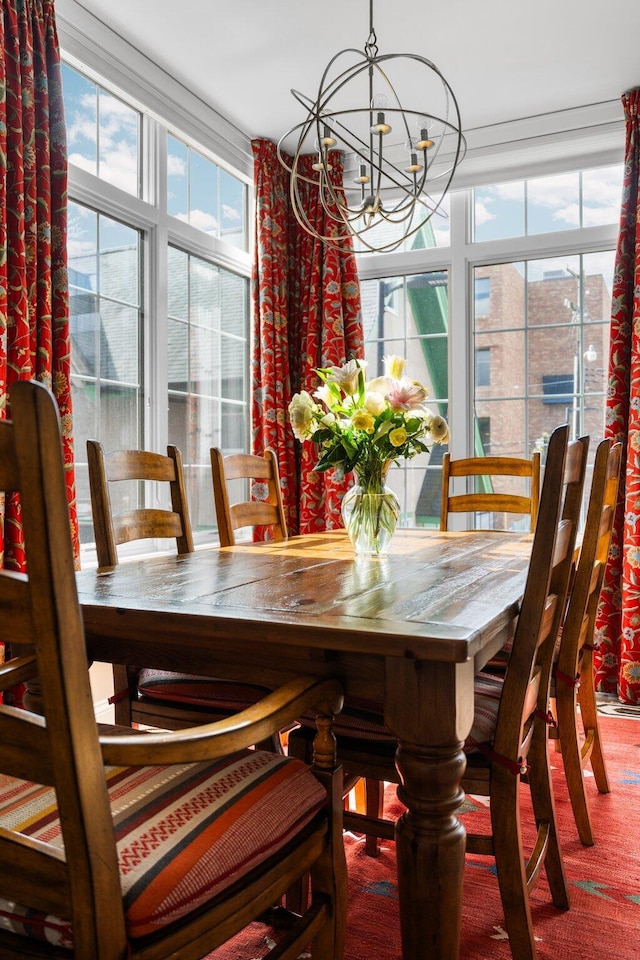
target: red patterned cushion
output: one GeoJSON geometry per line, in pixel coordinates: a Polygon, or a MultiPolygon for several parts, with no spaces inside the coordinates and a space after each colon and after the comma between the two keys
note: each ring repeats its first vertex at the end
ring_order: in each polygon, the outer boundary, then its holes
{"type": "MultiPolygon", "coordinates": [[[[473,725],[464,745],[464,752],[469,753],[476,752],[478,743],[489,743],[493,741],[504,676],[481,672],[476,676],[474,685],[475,705],[473,725]]],[[[333,731],[336,735],[385,742],[396,742],[396,738],[384,724],[380,702],[346,697],[342,712],[334,720],[333,731]]],[[[306,727],[315,724],[315,718],[307,714],[301,721],[306,727]]]]}
{"type": "MultiPolygon", "coordinates": [[[[315,815],[327,798],[323,788],[302,762],[261,751],[244,751],[216,762],[153,767],[107,768],[106,773],[112,808],[128,937],[142,937],[188,914],[277,852],[315,815]]],[[[0,783],[0,825],[63,848],[54,790],[5,776],[0,783]]],[[[35,911],[0,898],[0,927],[36,939],[71,948],[72,944],[71,922],[35,911]]]]}
{"type": "Polygon", "coordinates": [[[215,708],[223,712],[236,713],[256,703],[271,691],[267,688],[258,685],[233,681],[148,668],[143,668],[138,679],[138,691],[143,696],[163,701],[215,708]]]}

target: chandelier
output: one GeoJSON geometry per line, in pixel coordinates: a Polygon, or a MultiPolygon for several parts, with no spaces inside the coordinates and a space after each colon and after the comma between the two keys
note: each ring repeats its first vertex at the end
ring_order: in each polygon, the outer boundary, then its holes
{"type": "Polygon", "coordinates": [[[417,54],[379,54],[373,20],[373,0],[369,0],[370,30],[363,52],[349,47],[336,54],[325,68],[315,101],[293,88],[291,93],[307,112],[307,116],[280,139],[277,149],[280,162],[290,173],[290,197],[295,218],[303,229],[326,244],[341,245],[345,229],[360,241],[361,247],[374,253],[395,250],[439,212],[454,173],[466,150],[457,101],[446,79],[432,62],[417,54]],[[310,190],[316,191],[326,217],[325,228],[318,228],[309,218],[304,199],[310,190]],[[345,150],[345,187],[332,175],[332,149],[345,150]],[[292,157],[285,151],[285,142],[298,135],[297,147],[292,157]],[[314,153],[316,162],[303,164],[302,156],[314,153]]]}

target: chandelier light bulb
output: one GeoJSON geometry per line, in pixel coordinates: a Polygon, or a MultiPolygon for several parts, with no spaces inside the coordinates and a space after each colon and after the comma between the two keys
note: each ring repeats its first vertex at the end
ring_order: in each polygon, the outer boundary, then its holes
{"type": "Polygon", "coordinates": [[[405,143],[405,149],[409,155],[410,160],[409,164],[405,169],[406,172],[412,174],[416,174],[423,170],[423,164],[419,163],[417,155],[416,141],[412,138],[405,143]]]}
{"type": "Polygon", "coordinates": [[[336,138],[332,135],[329,128],[326,124],[323,131],[323,135],[321,139],[321,145],[327,148],[331,148],[335,146],[337,142],[336,138]]]}
{"type": "Polygon", "coordinates": [[[359,164],[359,174],[355,179],[354,177],[354,182],[360,184],[365,184],[370,182],[370,178],[367,173],[365,164],[359,164]]]}

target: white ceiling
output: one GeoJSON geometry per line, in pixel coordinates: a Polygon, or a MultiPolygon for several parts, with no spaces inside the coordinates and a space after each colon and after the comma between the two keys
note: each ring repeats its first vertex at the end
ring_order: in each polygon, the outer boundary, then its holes
{"type": "MultiPolygon", "coordinates": [[[[640,84],[640,0],[537,0],[529,4],[516,0],[448,0],[430,4],[411,0],[377,0],[374,7],[374,21],[380,53],[418,53],[434,62],[448,80],[458,100],[464,131],[584,106],[619,101],[623,91],[640,84]]],[[[302,119],[303,110],[290,94],[292,86],[315,97],[321,74],[330,58],[345,46],[362,50],[369,32],[369,3],[362,0],[179,0],[78,0],[81,5],[225,117],[247,136],[277,139],[302,119]]]]}

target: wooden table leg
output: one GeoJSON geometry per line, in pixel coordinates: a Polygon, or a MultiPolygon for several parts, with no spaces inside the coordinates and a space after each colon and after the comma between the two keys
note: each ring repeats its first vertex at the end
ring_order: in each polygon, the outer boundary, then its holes
{"type": "Polygon", "coordinates": [[[459,786],[466,762],[461,748],[473,719],[473,664],[441,664],[387,659],[386,667],[385,721],[400,739],[396,761],[402,780],[397,794],[408,809],[396,824],[396,847],[403,960],[457,960],[459,951],[465,847],[465,830],[456,815],[464,796],[459,786]]]}

